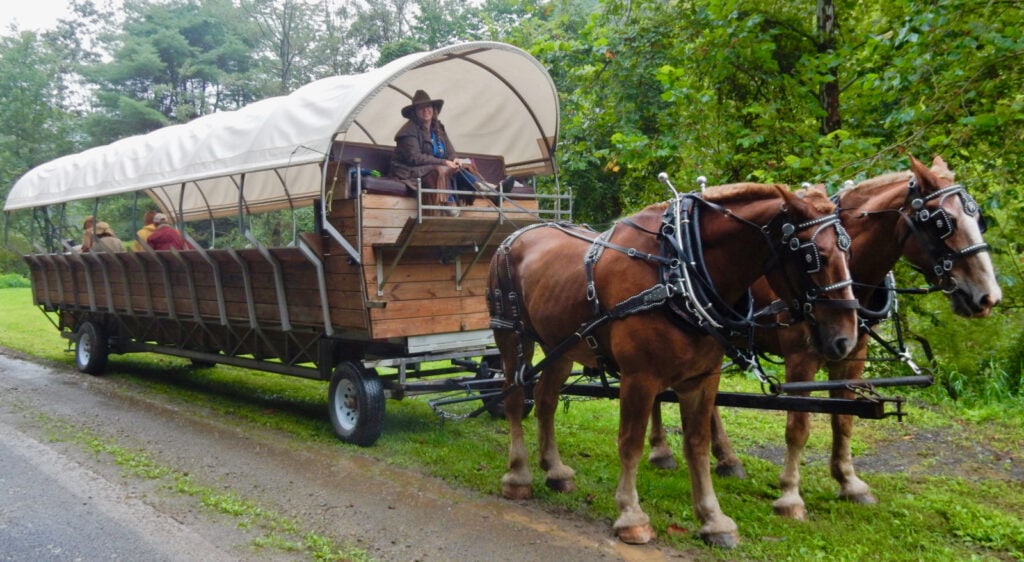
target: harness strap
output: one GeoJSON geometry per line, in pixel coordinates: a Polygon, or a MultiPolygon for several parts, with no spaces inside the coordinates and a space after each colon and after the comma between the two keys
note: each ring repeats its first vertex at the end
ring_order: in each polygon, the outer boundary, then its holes
{"type": "Polygon", "coordinates": [[[614,230],[614,226],[598,236],[593,242],[584,257],[583,263],[587,277],[586,292],[586,298],[591,304],[592,314],[596,315],[599,314],[601,309],[599,299],[596,290],[596,285],[594,277],[594,267],[602,255],[608,239],[610,238],[614,230]]]}
{"type": "Polygon", "coordinates": [[[588,345],[595,353],[599,353],[599,347],[591,336],[595,330],[611,320],[618,319],[656,308],[664,304],[673,294],[673,287],[659,284],[626,299],[611,309],[582,324],[568,337],[559,342],[555,347],[545,350],[545,357],[528,369],[524,369],[521,374],[517,374],[515,384],[525,385],[529,383],[553,360],[559,357],[580,342],[586,340],[588,345]]]}

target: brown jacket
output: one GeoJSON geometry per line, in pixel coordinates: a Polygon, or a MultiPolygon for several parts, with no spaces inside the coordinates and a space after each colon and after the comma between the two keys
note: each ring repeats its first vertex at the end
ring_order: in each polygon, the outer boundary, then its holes
{"type": "Polygon", "coordinates": [[[429,133],[419,126],[419,122],[414,119],[409,119],[399,130],[395,135],[396,147],[390,165],[389,175],[402,180],[411,188],[415,189],[417,185],[417,179],[422,177],[431,171],[434,166],[444,165],[445,160],[451,160],[456,158],[456,152],[446,132],[444,125],[435,118],[434,122],[436,128],[437,136],[444,145],[443,157],[434,156],[432,139],[429,133]]]}

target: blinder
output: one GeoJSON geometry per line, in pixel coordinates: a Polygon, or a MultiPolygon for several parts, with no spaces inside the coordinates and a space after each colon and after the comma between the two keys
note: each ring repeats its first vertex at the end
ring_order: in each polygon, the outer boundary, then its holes
{"type": "Polygon", "coordinates": [[[910,176],[907,185],[906,203],[900,211],[910,228],[910,233],[915,234],[932,260],[932,271],[938,279],[939,288],[948,293],[956,290],[956,280],[951,273],[956,260],[966,258],[989,250],[988,244],[982,242],[957,250],[950,249],[944,241],[956,231],[956,219],[947,212],[943,205],[950,196],[957,196],[965,215],[977,220],[979,230],[984,233],[987,228],[985,217],[976,201],[962,184],[955,183],[928,194],[921,193],[921,187],[916,176],[910,176]],[[938,206],[934,209],[928,209],[927,204],[934,200],[938,200],[938,206]]]}
{"type": "Polygon", "coordinates": [[[781,228],[781,244],[803,268],[803,275],[801,280],[803,300],[790,307],[792,312],[798,316],[803,316],[812,322],[815,321],[812,313],[815,303],[838,308],[855,308],[857,301],[853,299],[824,299],[819,297],[828,292],[840,290],[852,285],[852,279],[848,278],[827,286],[816,285],[809,276],[822,270],[823,261],[816,238],[825,228],[832,227],[836,229],[836,246],[843,252],[849,254],[852,243],[850,236],[842,225],[837,213],[797,224],[785,222],[781,228]],[[805,242],[797,237],[796,233],[816,226],[810,237],[805,242]]]}
{"type": "Polygon", "coordinates": [[[916,176],[912,176],[908,182],[907,202],[901,211],[909,224],[913,233],[917,234],[932,260],[932,270],[939,279],[944,291],[955,290],[956,280],[952,278],[950,273],[954,267],[955,261],[991,249],[984,241],[958,250],[951,249],[943,242],[954,234],[957,228],[956,221],[943,206],[947,198],[954,195],[959,198],[964,214],[976,220],[981,234],[987,230],[987,224],[979,205],[961,184],[955,184],[923,196],[916,176]],[[927,202],[938,199],[938,206],[932,210],[927,207],[927,202]]]}
{"type": "Polygon", "coordinates": [[[796,253],[798,261],[803,264],[805,273],[809,274],[818,273],[821,269],[822,261],[819,249],[816,242],[817,235],[826,227],[833,226],[836,230],[837,235],[836,242],[838,248],[842,251],[848,253],[851,246],[851,239],[836,215],[832,215],[797,225],[786,223],[782,226],[782,242],[790,251],[796,253]],[[797,231],[805,229],[815,225],[819,226],[807,241],[803,242],[798,238],[794,236],[797,231]]]}
{"type": "MultiPolygon", "coordinates": [[[[952,236],[956,228],[955,221],[941,205],[949,195],[957,195],[961,202],[961,206],[965,214],[975,219],[982,234],[987,230],[987,225],[984,215],[975,199],[959,184],[955,184],[927,197],[921,197],[919,194],[910,201],[910,206],[914,213],[913,219],[918,225],[927,227],[933,235],[942,240],[952,236]],[[925,207],[927,200],[939,198],[939,208],[930,210],[925,207]]],[[[916,177],[912,182],[910,189],[916,191],[916,177]]]]}

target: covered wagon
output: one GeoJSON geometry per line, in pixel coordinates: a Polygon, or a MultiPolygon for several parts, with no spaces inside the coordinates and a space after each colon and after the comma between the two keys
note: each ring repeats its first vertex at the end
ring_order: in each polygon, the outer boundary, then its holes
{"type": "Polygon", "coordinates": [[[366,446],[381,434],[385,399],[444,388],[471,388],[472,381],[490,377],[491,336],[485,294],[488,263],[497,245],[512,231],[536,222],[570,219],[569,200],[556,183],[554,157],[559,121],[558,95],[545,68],[525,51],[499,42],[472,42],[409,55],[367,73],[321,79],[284,96],[263,100],[235,111],[220,112],[54,160],[32,169],[13,186],[4,206],[6,212],[31,212],[36,249],[23,255],[31,270],[33,300],[75,345],[77,368],[88,373],[102,373],[109,354],[146,351],[181,356],[199,364],[222,363],[330,382],[328,396],[331,421],[341,439],[366,446]],[[447,101],[443,119],[455,144],[501,192],[463,196],[460,216],[432,216],[422,191],[388,177],[395,133],[404,121],[399,111],[419,88],[447,101]],[[142,242],[140,252],[74,251],[65,227],[80,220],[83,209],[131,234],[147,208],[166,214],[192,248],[157,252],[142,242]],[[548,179],[540,190],[536,178],[548,179]]]}

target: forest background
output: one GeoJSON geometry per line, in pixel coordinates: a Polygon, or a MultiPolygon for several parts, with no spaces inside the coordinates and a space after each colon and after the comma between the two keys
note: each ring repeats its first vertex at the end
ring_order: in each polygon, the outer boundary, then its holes
{"type": "MultiPolygon", "coordinates": [[[[1020,403],[1024,392],[1024,318],[1022,314],[1022,230],[1024,155],[1024,3],[1013,1],[948,0],[892,2],[885,0],[481,0],[123,0],[115,11],[106,0],[69,0],[72,15],[45,32],[0,29],[0,199],[28,169],[59,156],[288,92],[323,76],[363,72],[406,54],[469,40],[502,40],[528,50],[548,68],[559,90],[562,115],[557,158],[561,183],[573,190],[575,219],[601,229],[614,219],[669,196],[655,176],[664,170],[687,190],[699,174],[714,184],[745,180],[788,183],[824,183],[832,193],[844,183],[908,167],[909,153],[927,162],[940,154],[981,203],[1005,300],[989,319],[967,321],[953,316],[941,294],[901,299],[901,321],[912,341],[937,349],[937,382],[948,398],[995,406],[1020,403]]],[[[27,273],[19,255],[28,247],[29,219],[15,212],[5,217],[5,247],[0,255],[0,281],[15,283],[27,273]]],[[[921,286],[922,277],[900,264],[896,274],[900,287],[921,286]]]]}

